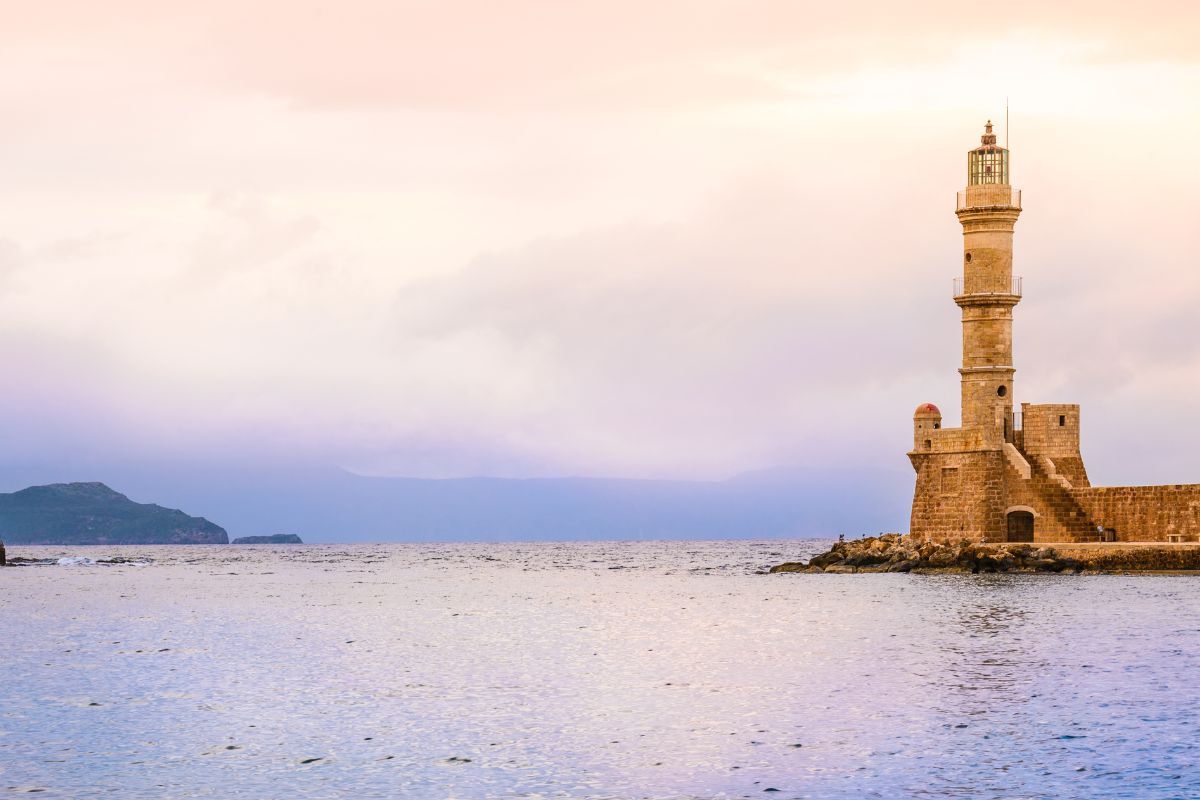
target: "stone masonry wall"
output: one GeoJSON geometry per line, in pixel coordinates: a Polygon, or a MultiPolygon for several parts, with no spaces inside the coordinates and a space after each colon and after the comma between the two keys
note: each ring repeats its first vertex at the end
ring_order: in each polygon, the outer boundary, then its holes
{"type": "Polygon", "coordinates": [[[1200,484],[1129,487],[1097,487],[1073,489],[1071,493],[1097,524],[1115,531],[1117,541],[1166,542],[1171,534],[1180,534],[1187,537],[1200,537],[1200,484]]]}
{"type": "Polygon", "coordinates": [[[1023,450],[1032,455],[1044,455],[1054,459],[1062,457],[1078,457],[1080,453],[1080,407],[1076,404],[1038,404],[1022,403],[1023,433],[1023,450]]]}
{"type": "MultiPolygon", "coordinates": [[[[1064,521],[1064,516],[1052,501],[1045,485],[1036,479],[1026,480],[1010,469],[1007,478],[1007,505],[1004,512],[1016,510],[1030,510],[1034,515],[1034,542],[1059,542],[1073,540],[1068,522],[1064,521]]],[[[1007,517],[1005,523],[1007,529],[1007,517]]]]}
{"type": "Polygon", "coordinates": [[[1004,457],[1000,450],[954,453],[910,453],[917,474],[910,529],[915,536],[936,541],[945,541],[966,538],[978,541],[1003,541],[1006,533],[1006,521],[1004,515],[1005,490],[1004,457]]]}

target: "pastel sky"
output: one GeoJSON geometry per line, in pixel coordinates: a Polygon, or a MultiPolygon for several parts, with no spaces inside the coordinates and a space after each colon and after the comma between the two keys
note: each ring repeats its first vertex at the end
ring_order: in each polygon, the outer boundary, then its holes
{"type": "Polygon", "coordinates": [[[985,119],[1002,119],[1010,97],[1014,184],[1025,191],[1014,269],[1026,282],[1016,326],[1017,401],[1083,403],[1084,451],[1096,483],[1200,482],[1200,312],[1200,3],[807,3],[776,0],[543,0],[403,2],[273,0],[0,2],[0,451],[0,462],[62,465],[236,459],[333,464],[365,475],[719,477],[777,465],[906,467],[913,407],[931,400],[957,420],[960,329],[950,283],[960,268],[961,234],[952,207],[985,119]]]}

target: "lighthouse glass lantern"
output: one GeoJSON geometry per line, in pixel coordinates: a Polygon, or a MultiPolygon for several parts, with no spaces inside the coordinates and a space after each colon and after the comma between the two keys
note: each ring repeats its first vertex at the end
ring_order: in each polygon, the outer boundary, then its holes
{"type": "Polygon", "coordinates": [[[1009,181],[1009,151],[997,145],[992,123],[986,123],[985,132],[981,138],[981,146],[968,152],[968,185],[999,184],[1007,185],[1009,181]]]}

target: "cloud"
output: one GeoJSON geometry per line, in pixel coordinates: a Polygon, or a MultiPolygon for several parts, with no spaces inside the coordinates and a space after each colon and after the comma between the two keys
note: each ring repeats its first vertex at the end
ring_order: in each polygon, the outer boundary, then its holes
{"type": "Polygon", "coordinates": [[[856,265],[869,292],[843,279],[850,262],[838,253],[856,236],[853,216],[818,231],[791,224],[811,212],[816,198],[800,189],[767,181],[743,186],[688,222],[672,225],[623,225],[482,256],[456,274],[405,287],[396,301],[397,356],[439,365],[448,374],[431,381],[466,399],[498,429],[521,430],[523,446],[560,465],[587,465],[590,472],[664,474],[682,466],[711,476],[731,467],[807,460],[809,448],[828,446],[840,427],[885,435],[862,416],[867,386],[885,395],[903,384],[912,367],[909,352],[923,336],[905,322],[913,309],[931,305],[905,269],[889,273],[882,264],[856,265]]]}
{"type": "Polygon", "coordinates": [[[11,273],[19,268],[24,263],[24,255],[18,243],[10,239],[0,238],[0,279],[6,278],[11,273]]]}
{"type": "Polygon", "coordinates": [[[273,212],[256,198],[219,191],[211,196],[207,205],[212,220],[194,244],[188,269],[191,278],[203,281],[219,280],[227,275],[248,270],[262,269],[305,250],[317,238],[321,228],[319,221],[312,215],[286,216],[273,212]]]}
{"type": "Polygon", "coordinates": [[[333,6],[318,0],[260,0],[254,3],[212,0],[201,13],[184,13],[171,4],[118,0],[103,5],[49,0],[8,13],[0,44],[46,66],[45,80],[70,77],[105,87],[105,66],[137,66],[125,72],[141,89],[167,80],[285,98],[299,106],[470,110],[598,108],[681,108],[789,97],[797,81],[882,69],[920,69],[961,48],[1020,72],[1023,53],[1008,59],[988,51],[990,45],[1022,36],[1089,44],[1081,58],[1096,63],[1197,60],[1191,35],[1200,11],[1174,2],[1150,2],[1133,16],[1124,2],[1012,2],[987,16],[986,28],[958,3],[938,1],[905,6],[883,3],[799,4],[785,0],[754,0],[740,3],[664,0],[651,4],[622,0],[572,2],[524,0],[499,4],[477,0],[407,1],[358,0],[333,6]]]}
{"type": "Polygon", "coordinates": [[[1016,178],[1027,194],[1016,247],[1028,297],[1017,310],[1018,399],[1082,401],[1107,427],[1088,441],[1100,472],[1122,466],[1116,433],[1189,451],[1197,356],[1190,303],[1200,289],[1190,258],[1200,164],[1189,159],[1200,85],[1190,6],[1161,23],[1150,6],[1006,4],[985,36],[960,4],[659,3],[295,2],[217,0],[185,15],[176,4],[113,0],[112,4],[43,2],[14,9],[0,33],[0,90],[10,166],[0,190],[0,309],[12,380],[41,412],[13,415],[0,437],[46,441],[55,452],[136,449],[313,459],[378,474],[618,475],[712,477],[782,463],[903,463],[912,406],[928,399],[956,412],[959,321],[947,287],[959,267],[959,230],[948,205],[981,122],[1013,95],[1016,178]]]}

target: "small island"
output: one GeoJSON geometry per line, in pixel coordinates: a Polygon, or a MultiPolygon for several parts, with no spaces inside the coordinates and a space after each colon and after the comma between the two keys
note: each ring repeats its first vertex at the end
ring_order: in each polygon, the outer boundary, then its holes
{"type": "Polygon", "coordinates": [[[7,494],[0,493],[0,537],[12,545],[226,544],[229,537],[224,529],[206,519],[154,504],[137,503],[102,483],[84,482],[35,486],[7,494]]]}
{"type": "Polygon", "coordinates": [[[231,543],[236,545],[273,544],[304,544],[299,536],[294,534],[274,534],[276,535],[256,536],[251,536],[235,538],[231,543]]]}

